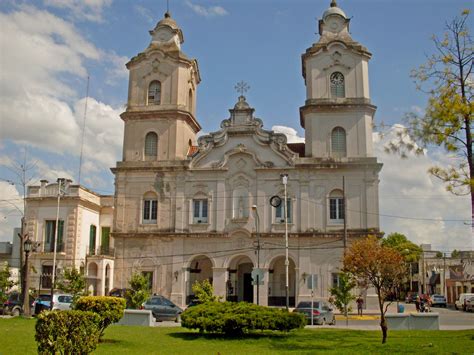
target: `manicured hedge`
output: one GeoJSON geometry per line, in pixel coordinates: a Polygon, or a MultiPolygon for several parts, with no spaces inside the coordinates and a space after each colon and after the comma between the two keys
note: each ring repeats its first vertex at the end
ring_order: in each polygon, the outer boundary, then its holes
{"type": "Polygon", "coordinates": [[[99,321],[99,316],[91,312],[87,312],[72,310],[66,311],[46,311],[39,314],[37,319],[35,339],[38,344],[38,354],[88,354],[96,349],[99,339],[100,333],[98,325],[99,321]]]}
{"type": "Polygon", "coordinates": [[[304,328],[306,321],[304,315],[297,313],[290,313],[285,310],[265,307],[243,302],[209,302],[189,308],[181,314],[181,323],[184,328],[197,329],[201,332],[223,333],[227,335],[241,335],[256,330],[266,330],[289,331],[293,329],[304,328]]]}
{"type": "Polygon", "coordinates": [[[125,299],[117,297],[99,296],[86,296],[80,298],[76,301],[75,308],[76,310],[89,311],[96,313],[100,317],[98,324],[101,338],[106,328],[111,324],[118,322],[122,318],[126,304],[125,299]]]}

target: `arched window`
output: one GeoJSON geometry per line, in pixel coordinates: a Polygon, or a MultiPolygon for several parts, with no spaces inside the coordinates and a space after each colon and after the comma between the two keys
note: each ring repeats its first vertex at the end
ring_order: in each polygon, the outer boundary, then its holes
{"type": "Polygon", "coordinates": [[[331,156],[336,157],[345,157],[346,155],[346,133],[344,129],[340,127],[337,127],[332,130],[331,135],[331,156]]]}
{"type": "Polygon", "coordinates": [[[342,73],[338,72],[333,72],[330,77],[331,97],[334,98],[344,98],[345,96],[345,81],[344,76],[342,73]]]}
{"type": "Polygon", "coordinates": [[[156,195],[152,192],[149,192],[144,195],[143,200],[143,208],[142,217],[143,215],[142,222],[144,224],[156,224],[157,222],[157,214],[158,200],[156,195]]]}
{"type": "Polygon", "coordinates": [[[192,113],[193,107],[193,96],[192,89],[189,89],[188,98],[188,107],[190,112],[192,113]]]}
{"type": "Polygon", "coordinates": [[[343,223],[345,217],[344,204],[344,196],[342,190],[334,190],[330,193],[329,200],[329,218],[332,223],[343,223]]]}
{"type": "Polygon", "coordinates": [[[156,133],[154,132],[148,132],[145,138],[145,148],[144,146],[145,154],[145,159],[149,160],[153,160],[157,158],[158,141],[158,137],[156,133]]]}
{"type": "Polygon", "coordinates": [[[158,81],[152,81],[149,86],[148,93],[148,105],[160,105],[161,103],[161,83],[158,81]]]}

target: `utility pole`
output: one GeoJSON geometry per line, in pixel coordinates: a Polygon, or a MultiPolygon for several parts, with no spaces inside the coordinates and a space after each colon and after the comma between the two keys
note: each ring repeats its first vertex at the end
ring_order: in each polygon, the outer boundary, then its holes
{"type": "Polygon", "coordinates": [[[281,174],[282,182],[284,186],[284,201],[283,203],[285,219],[285,265],[286,279],[285,286],[286,306],[286,310],[289,311],[289,257],[288,252],[289,254],[288,231],[288,221],[287,198],[287,192],[288,174],[281,174]]]}
{"type": "Polygon", "coordinates": [[[444,296],[447,297],[447,293],[446,276],[446,253],[443,253],[443,287],[442,291],[444,296]]]}
{"type": "MultiPolygon", "coordinates": [[[[259,222],[259,213],[258,215],[257,205],[252,205],[252,209],[255,213],[256,232],[257,242],[257,268],[260,273],[260,243],[259,222]]],[[[256,281],[257,283],[257,305],[259,305],[259,286],[260,284],[259,273],[257,273],[256,281]]]]}
{"type": "Polygon", "coordinates": [[[347,221],[346,223],[347,217],[347,211],[346,206],[347,204],[345,188],[345,176],[343,176],[343,202],[344,220],[343,218],[344,223],[344,227],[343,244],[343,248],[344,256],[346,255],[347,243],[347,221]]]}
{"type": "MultiPolygon", "coordinates": [[[[53,300],[55,284],[56,272],[56,263],[57,245],[59,230],[59,217],[60,201],[61,195],[65,193],[65,190],[63,190],[63,184],[65,184],[66,179],[62,178],[58,178],[57,181],[58,185],[57,202],[57,210],[55,231],[54,235],[53,256],[52,280],[51,289],[51,293],[50,309],[53,310],[53,300]]],[[[64,230],[63,233],[64,235],[64,230]]]]}

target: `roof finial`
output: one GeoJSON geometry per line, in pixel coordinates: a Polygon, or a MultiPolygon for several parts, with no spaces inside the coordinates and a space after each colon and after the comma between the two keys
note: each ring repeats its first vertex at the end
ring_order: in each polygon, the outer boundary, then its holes
{"type": "Polygon", "coordinates": [[[167,9],[165,14],[164,17],[167,18],[171,17],[171,15],[169,11],[169,0],[167,0],[167,9]]]}
{"type": "Polygon", "coordinates": [[[336,0],[332,0],[330,6],[331,7],[338,7],[337,2],[336,4],[336,0]]]}

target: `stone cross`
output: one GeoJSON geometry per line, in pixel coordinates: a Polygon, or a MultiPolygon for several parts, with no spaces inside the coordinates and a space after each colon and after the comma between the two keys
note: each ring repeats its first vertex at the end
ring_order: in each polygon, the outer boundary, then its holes
{"type": "Polygon", "coordinates": [[[250,89],[250,87],[246,82],[242,81],[241,81],[237,83],[234,88],[238,92],[242,95],[250,89]]]}

